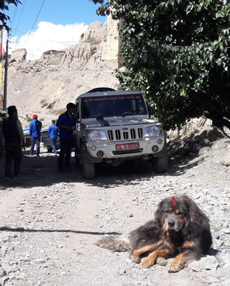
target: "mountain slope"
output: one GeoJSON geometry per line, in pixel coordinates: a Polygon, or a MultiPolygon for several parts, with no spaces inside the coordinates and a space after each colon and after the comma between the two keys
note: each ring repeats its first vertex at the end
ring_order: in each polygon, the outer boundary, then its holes
{"type": "Polygon", "coordinates": [[[46,51],[39,60],[29,61],[26,60],[26,50],[20,50],[13,53],[9,62],[7,88],[8,86],[7,99],[7,106],[14,104],[18,107],[20,119],[26,128],[35,112],[43,122],[44,127],[50,125],[50,121],[56,118],[63,110],[68,102],[75,102],[76,96],[96,87],[105,86],[117,89],[118,85],[118,81],[115,76],[115,70],[118,66],[118,61],[117,57],[118,51],[118,46],[117,23],[108,17],[107,22],[103,25],[99,22],[95,22],[91,24],[86,32],[81,35],[79,43],[67,49],[60,51],[46,51]]]}

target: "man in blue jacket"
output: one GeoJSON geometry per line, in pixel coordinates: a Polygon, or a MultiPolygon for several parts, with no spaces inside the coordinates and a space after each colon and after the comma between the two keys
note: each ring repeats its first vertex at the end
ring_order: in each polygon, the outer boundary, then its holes
{"type": "Polygon", "coordinates": [[[50,138],[51,146],[55,154],[57,154],[56,147],[57,138],[58,138],[60,130],[59,127],[57,127],[55,120],[52,120],[52,124],[53,125],[49,126],[48,131],[50,134],[50,138]]]}
{"type": "Polygon", "coordinates": [[[66,107],[67,111],[59,116],[57,123],[57,125],[60,129],[60,151],[58,163],[58,168],[59,172],[66,172],[71,171],[70,164],[71,153],[73,144],[73,131],[75,128],[75,121],[73,117],[73,114],[75,110],[75,104],[71,103],[68,103],[66,107]]]}
{"type": "Polygon", "coordinates": [[[33,120],[30,124],[29,126],[29,130],[31,137],[31,148],[30,155],[33,155],[34,149],[35,143],[36,145],[36,155],[39,156],[40,152],[40,137],[41,133],[42,125],[41,121],[38,120],[38,117],[35,113],[33,116],[33,120]]]}

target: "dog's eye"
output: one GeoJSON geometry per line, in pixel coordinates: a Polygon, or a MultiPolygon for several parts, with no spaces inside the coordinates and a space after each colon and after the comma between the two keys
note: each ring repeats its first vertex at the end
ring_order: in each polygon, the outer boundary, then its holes
{"type": "Polygon", "coordinates": [[[178,212],[177,215],[180,216],[181,216],[185,214],[182,212],[178,212]]]}

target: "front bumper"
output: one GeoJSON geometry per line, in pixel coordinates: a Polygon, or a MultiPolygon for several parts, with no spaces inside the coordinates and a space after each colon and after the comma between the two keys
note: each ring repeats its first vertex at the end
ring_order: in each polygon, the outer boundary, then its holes
{"type": "Polygon", "coordinates": [[[90,162],[94,161],[95,158],[95,163],[103,160],[120,159],[126,160],[136,157],[147,157],[150,155],[154,157],[162,157],[167,156],[167,151],[166,140],[164,136],[160,136],[153,138],[148,138],[140,140],[128,141],[111,142],[95,141],[86,142],[84,145],[84,152],[88,153],[88,157],[91,157],[90,162]],[[121,144],[129,144],[132,143],[139,143],[139,148],[134,149],[116,150],[116,145],[121,144]],[[157,149],[157,151],[152,151],[157,149]]]}

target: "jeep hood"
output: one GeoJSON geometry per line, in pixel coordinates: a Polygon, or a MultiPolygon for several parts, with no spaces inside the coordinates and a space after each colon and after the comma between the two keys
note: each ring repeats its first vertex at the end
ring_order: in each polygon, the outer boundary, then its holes
{"type": "Polygon", "coordinates": [[[138,118],[132,118],[128,117],[122,118],[110,118],[106,117],[102,119],[88,119],[83,121],[82,123],[86,125],[85,126],[89,128],[96,127],[107,126],[105,127],[112,126],[110,127],[118,126],[137,125],[144,124],[142,125],[157,124],[158,122],[158,121],[154,119],[138,118]]]}

